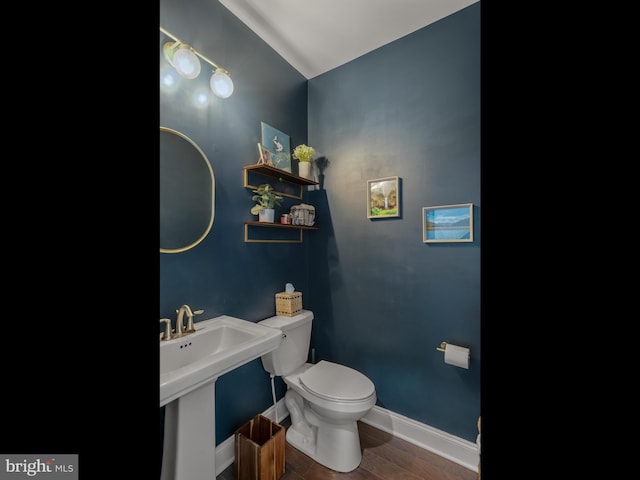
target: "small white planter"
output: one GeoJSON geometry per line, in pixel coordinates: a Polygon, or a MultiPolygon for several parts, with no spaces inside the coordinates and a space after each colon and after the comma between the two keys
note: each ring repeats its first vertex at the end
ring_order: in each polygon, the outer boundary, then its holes
{"type": "Polygon", "coordinates": [[[298,166],[299,176],[307,179],[311,179],[311,162],[299,162],[298,166]]]}
{"type": "Polygon", "coordinates": [[[274,223],[274,221],[275,209],[261,209],[259,212],[259,222],[266,223],[274,223]]]}

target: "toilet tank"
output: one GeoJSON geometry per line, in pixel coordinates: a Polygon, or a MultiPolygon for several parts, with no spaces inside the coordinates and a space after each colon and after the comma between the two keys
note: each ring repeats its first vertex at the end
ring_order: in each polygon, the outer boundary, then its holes
{"type": "Polygon", "coordinates": [[[270,373],[279,376],[287,375],[295,370],[307,362],[309,351],[312,322],[314,317],[313,312],[306,310],[302,310],[299,314],[291,317],[285,316],[276,316],[268,318],[258,322],[259,324],[279,329],[283,332],[284,336],[278,348],[266,354],[261,357],[264,369],[270,373]]]}

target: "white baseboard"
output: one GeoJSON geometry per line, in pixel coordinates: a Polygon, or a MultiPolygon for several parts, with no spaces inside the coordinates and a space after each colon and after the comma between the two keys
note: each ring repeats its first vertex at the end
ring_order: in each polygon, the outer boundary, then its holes
{"type": "MultiPolygon", "coordinates": [[[[477,472],[479,459],[478,448],[476,444],[377,406],[374,406],[370,411],[361,421],[445,458],[473,471],[477,472]]],[[[235,451],[234,446],[234,436],[232,435],[216,447],[216,475],[218,475],[234,462],[235,451]]],[[[274,405],[262,413],[272,420],[280,422],[290,415],[282,398],[276,405],[278,414],[277,420],[274,405]]]]}
{"type": "Polygon", "coordinates": [[[380,407],[374,406],[370,411],[361,421],[445,458],[473,471],[477,472],[479,459],[478,448],[476,444],[452,435],[380,407]]]}

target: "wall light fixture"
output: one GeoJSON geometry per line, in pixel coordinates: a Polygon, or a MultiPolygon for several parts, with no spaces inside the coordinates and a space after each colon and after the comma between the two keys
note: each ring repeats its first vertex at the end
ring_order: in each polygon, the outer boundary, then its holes
{"type": "Polygon", "coordinates": [[[210,80],[210,86],[214,94],[221,98],[227,98],[233,93],[234,87],[233,82],[228,71],[209,59],[181,40],[160,25],[160,31],[175,41],[167,42],[163,45],[163,54],[168,63],[183,77],[189,79],[194,79],[200,74],[201,68],[199,57],[214,67],[213,74],[210,80]]]}

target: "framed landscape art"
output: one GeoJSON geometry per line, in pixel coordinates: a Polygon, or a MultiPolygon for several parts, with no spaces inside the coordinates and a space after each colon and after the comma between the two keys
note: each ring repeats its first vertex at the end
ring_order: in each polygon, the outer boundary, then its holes
{"type": "Polygon", "coordinates": [[[422,211],[423,243],[454,242],[473,242],[473,203],[459,204],[428,207],[423,207],[422,211]]]}
{"type": "Polygon", "coordinates": [[[373,219],[395,217],[400,217],[399,176],[389,177],[371,180],[367,181],[367,218],[373,219]]]}

